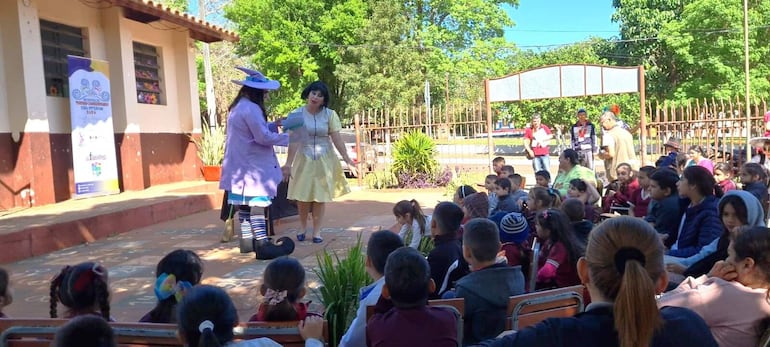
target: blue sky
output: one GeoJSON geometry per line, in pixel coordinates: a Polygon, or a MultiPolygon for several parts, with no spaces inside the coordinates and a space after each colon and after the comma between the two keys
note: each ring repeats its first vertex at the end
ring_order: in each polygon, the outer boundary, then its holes
{"type": "MultiPolygon", "coordinates": [[[[538,50],[538,48],[525,46],[554,45],[581,41],[593,36],[605,38],[619,37],[618,24],[611,21],[611,16],[614,11],[611,0],[519,0],[518,9],[506,5],[505,9],[515,23],[514,27],[506,28],[505,38],[523,49],[529,49],[538,50]]],[[[541,49],[549,49],[548,46],[541,49]]]]}

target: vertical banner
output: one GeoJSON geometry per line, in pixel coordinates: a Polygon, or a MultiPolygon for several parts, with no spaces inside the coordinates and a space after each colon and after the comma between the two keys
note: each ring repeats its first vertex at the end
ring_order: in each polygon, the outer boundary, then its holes
{"type": "Polygon", "coordinates": [[[72,149],[75,192],[72,198],[79,198],[119,193],[116,152],[115,148],[109,75],[109,67],[108,62],[81,57],[68,56],[69,93],[71,112],[72,134],[72,149]]]}

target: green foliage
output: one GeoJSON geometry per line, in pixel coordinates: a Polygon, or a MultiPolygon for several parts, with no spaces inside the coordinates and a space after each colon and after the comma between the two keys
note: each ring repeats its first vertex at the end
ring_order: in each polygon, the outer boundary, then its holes
{"type": "Polygon", "coordinates": [[[386,169],[384,170],[378,170],[371,172],[366,175],[364,179],[366,184],[369,189],[383,189],[395,187],[399,184],[396,177],[390,169],[386,169]]]}
{"type": "Polygon", "coordinates": [[[431,251],[435,248],[435,245],[433,240],[432,237],[428,236],[423,236],[425,237],[422,237],[418,246],[418,251],[420,251],[423,255],[427,257],[431,251]]]}
{"type": "Polygon", "coordinates": [[[436,146],[433,140],[428,136],[421,132],[414,132],[405,133],[395,142],[393,150],[393,158],[392,171],[397,177],[402,175],[429,174],[434,174],[440,165],[436,159],[436,146]]]}
{"type": "Polygon", "coordinates": [[[474,187],[476,187],[477,184],[485,182],[485,179],[488,173],[480,172],[476,172],[466,171],[464,172],[455,172],[452,179],[446,187],[444,195],[445,196],[451,199],[454,195],[458,188],[464,185],[468,185],[474,187]]]}
{"type": "Polygon", "coordinates": [[[348,250],[347,257],[342,260],[336,252],[324,249],[322,253],[317,254],[318,269],[314,271],[322,284],[318,290],[325,309],[325,318],[329,322],[330,336],[329,346],[336,346],[355,316],[355,312],[359,301],[359,289],[372,282],[365,269],[365,257],[360,234],[359,234],[356,243],[348,250]]]}
{"type": "Polygon", "coordinates": [[[196,146],[198,155],[204,165],[211,166],[216,166],[221,165],[223,160],[226,136],[225,133],[225,127],[221,126],[217,126],[212,129],[205,122],[202,127],[201,139],[190,138],[196,146]]]}
{"type": "Polygon", "coordinates": [[[154,2],[157,4],[161,4],[182,12],[186,12],[189,8],[188,4],[188,0],[155,0],[154,2]]]}

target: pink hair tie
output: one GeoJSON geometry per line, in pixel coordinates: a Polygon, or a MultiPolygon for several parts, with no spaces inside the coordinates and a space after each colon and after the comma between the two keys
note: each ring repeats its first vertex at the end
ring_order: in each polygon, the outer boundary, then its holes
{"type": "Polygon", "coordinates": [[[265,300],[270,305],[276,305],[282,302],[286,299],[287,295],[287,290],[280,291],[276,291],[272,289],[267,289],[267,290],[264,296],[265,300]]]}

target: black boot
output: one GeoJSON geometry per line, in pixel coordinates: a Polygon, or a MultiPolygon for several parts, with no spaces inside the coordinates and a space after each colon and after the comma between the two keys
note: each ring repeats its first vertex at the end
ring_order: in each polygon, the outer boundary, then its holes
{"type": "Polygon", "coordinates": [[[253,239],[253,245],[256,255],[256,259],[263,260],[268,260],[293,253],[295,246],[294,242],[289,237],[282,237],[274,244],[267,239],[263,239],[259,240],[253,239]]]}

